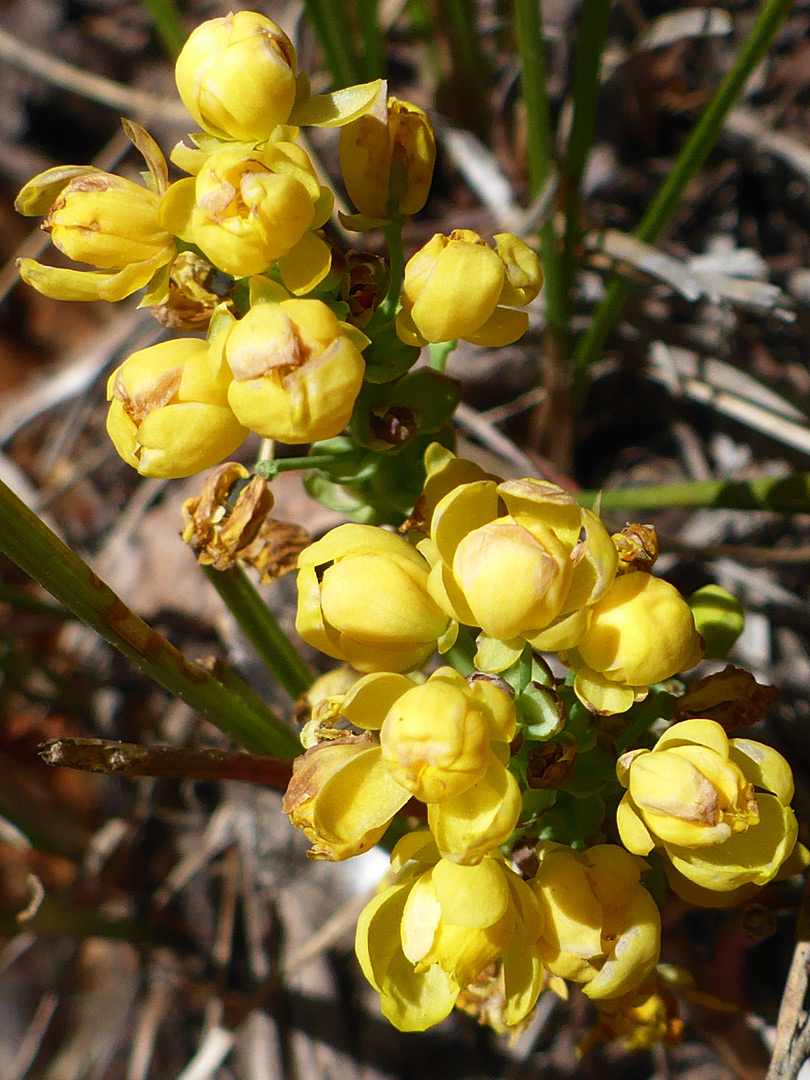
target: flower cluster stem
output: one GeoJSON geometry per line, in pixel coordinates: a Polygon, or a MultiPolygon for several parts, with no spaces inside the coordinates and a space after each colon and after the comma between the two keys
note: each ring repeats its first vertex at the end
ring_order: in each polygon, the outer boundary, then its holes
{"type": "Polygon", "coordinates": [[[78,618],[92,628],[160,685],[183,700],[221,730],[247,749],[288,759],[300,753],[301,747],[294,733],[245,686],[245,695],[226,686],[202,666],[190,661],[166,639],[135,614],[97,575],[4,484],[0,481],[0,550],[25,572],[41,585],[78,618]]]}
{"type": "Polygon", "coordinates": [[[203,570],[271,673],[275,676],[292,699],[296,701],[312,684],[314,676],[306,663],[297,651],[243,569],[238,566],[222,571],[205,566],[203,570]]]}

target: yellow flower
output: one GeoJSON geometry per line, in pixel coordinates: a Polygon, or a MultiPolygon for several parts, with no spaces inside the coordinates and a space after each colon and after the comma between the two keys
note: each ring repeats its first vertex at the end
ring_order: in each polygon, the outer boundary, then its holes
{"type": "Polygon", "coordinates": [[[178,91],[183,102],[196,121],[207,131],[219,138],[258,142],[267,139],[277,125],[286,123],[292,110],[296,93],[296,52],[289,38],[274,22],[257,12],[239,11],[203,23],[191,32],[177,60],[175,72],[178,91]]]}
{"type": "Polygon", "coordinates": [[[349,123],[368,109],[379,93],[381,81],[353,86],[328,94],[312,96],[307,78],[303,73],[296,78],[296,52],[290,40],[276,23],[256,12],[238,11],[200,24],[190,35],[177,60],[175,74],[180,97],[196,121],[209,133],[219,139],[258,143],[270,138],[279,125],[312,125],[334,127],[349,123]]]}
{"type": "Polygon", "coordinates": [[[327,741],[311,747],[294,761],[292,777],[281,806],[293,825],[301,829],[313,845],[307,854],[311,859],[339,861],[367,851],[379,841],[393,817],[409,799],[409,793],[396,783],[380,758],[379,746],[372,744],[369,735],[327,741]]]}
{"type": "Polygon", "coordinates": [[[390,96],[386,102],[386,86],[384,82],[372,108],[361,117],[344,127],[340,137],[340,163],[346,189],[361,215],[343,220],[350,227],[369,227],[359,219],[364,216],[377,223],[389,220],[395,215],[415,214],[423,207],[429,192],[435,160],[435,142],[432,126],[424,111],[409,103],[390,96]]]}
{"type": "Polygon", "coordinates": [[[487,664],[479,640],[479,660],[487,671],[509,666],[527,639],[538,649],[553,650],[572,646],[585,630],[590,611],[613,583],[618,555],[604,526],[594,514],[579,507],[561,488],[547,482],[528,479],[502,482],[484,478],[457,485],[439,500],[430,518],[430,539],[418,545],[432,565],[428,589],[447,614],[465,625],[480,626],[485,638],[514,643],[515,656],[506,651],[500,667],[487,664]]]}
{"type": "Polygon", "coordinates": [[[302,552],[298,560],[298,610],[295,629],[309,645],[364,672],[388,671],[395,672],[409,671],[425,662],[448,630],[449,619],[428,593],[428,563],[402,538],[374,525],[339,525],[302,552]]]}
{"type": "Polygon", "coordinates": [[[293,299],[280,302],[257,303],[229,330],[225,343],[225,357],[234,377],[227,395],[232,409],[243,424],[260,435],[293,444],[307,443],[336,436],[346,426],[362,384],[365,367],[361,352],[353,340],[359,332],[339,322],[332,310],[321,301],[312,299],[293,299]]]}
{"type": "MultiPolygon", "coordinates": [[[[26,257],[19,262],[21,278],[48,297],[69,300],[120,300],[146,285],[176,254],[175,238],[158,223],[159,198],[166,185],[166,162],[157,146],[145,130],[127,120],[124,129],[146,158],[150,175],[148,188],[89,166],[59,166],[36,176],[22,188],[14,205],[25,216],[46,215],[42,226],[58,249],[71,258],[99,269],[94,271],[49,267],[26,257]]],[[[161,298],[149,296],[143,303],[156,303],[161,298]]]]}
{"type": "Polygon", "coordinates": [[[573,687],[581,701],[601,713],[621,713],[646,696],[649,687],[697,664],[703,655],[704,643],[696,629],[691,609],[678,590],[663,580],[641,571],[634,571],[618,577],[610,589],[594,606],[588,627],[574,649],[561,659],[578,673],[573,687]]]}
{"type": "Polygon", "coordinates": [[[419,346],[462,338],[479,345],[502,346],[517,340],[528,328],[528,314],[514,309],[524,307],[540,292],[543,276],[538,258],[525,242],[510,234],[495,235],[495,251],[477,234],[469,230],[455,230],[448,236],[437,234],[409,260],[406,266],[401,300],[402,308],[396,320],[397,332],[403,343],[419,346]]]}
{"type": "Polygon", "coordinates": [[[377,527],[349,523],[332,530],[299,556],[297,630],[306,642],[328,655],[347,662],[360,671],[404,671],[416,668],[427,659],[447,632],[450,621],[427,592],[428,566],[422,556],[401,537],[377,527]]]}
{"type": "Polygon", "coordinates": [[[232,453],[249,433],[235,417],[227,402],[227,391],[231,376],[222,360],[220,344],[194,339],[174,339],[133,353],[110,377],[106,394],[111,402],[106,428],[120,456],[145,476],[171,478],[188,476],[214,465],[232,453]]]}
{"type": "Polygon", "coordinates": [[[299,819],[290,817],[316,844],[314,857],[344,858],[374,844],[393,816],[413,795],[428,804],[428,820],[439,851],[446,859],[463,864],[475,864],[509,836],[517,822],[522,802],[518,783],[505,767],[516,726],[515,706],[506,692],[483,679],[470,685],[455,669],[441,668],[419,686],[403,675],[389,672],[373,673],[355,682],[339,706],[340,715],[356,727],[379,735],[372,744],[359,742],[350,764],[333,754],[338,763],[330,773],[330,761],[315,747],[298,760],[314,759],[304,782],[298,782],[298,771],[308,767],[302,762],[285,799],[285,809],[295,806],[299,819]],[[307,794],[302,818],[297,791],[303,786],[307,794]],[[316,757],[324,763],[315,782],[311,779],[316,757]]]}
{"type": "Polygon", "coordinates": [[[364,974],[380,995],[383,1014],[400,1030],[424,1030],[449,1015],[461,990],[494,961],[500,960],[506,1004],[505,1019],[510,1026],[521,1022],[533,1007],[542,988],[543,967],[534,942],[541,925],[538,904],[529,886],[507,866],[497,851],[474,866],[460,866],[440,859],[428,833],[412,833],[403,838],[393,850],[392,863],[400,879],[369,903],[358,920],[356,950],[364,974]]]}
{"type": "Polygon", "coordinates": [[[538,945],[545,965],[552,974],[582,984],[583,993],[594,999],[619,997],[638,986],[657,964],[660,947],[660,915],[655,902],[641,883],[639,861],[617,845],[601,844],[578,853],[569,848],[553,845],[539,851],[541,862],[536,876],[530,883],[539,899],[544,921],[538,945]]]}
{"type": "Polygon", "coordinates": [[[323,225],[331,212],[332,195],[320,186],[306,151],[292,143],[279,141],[254,149],[244,144],[226,145],[209,153],[187,150],[172,157],[190,171],[197,169],[197,175],[173,183],[160,202],[160,219],[163,227],[186,242],[195,244],[216,267],[237,278],[259,274],[280,260],[282,276],[295,291],[309,291],[328,273],[331,259],[328,245],[310,231],[323,225]]]}
{"type": "Polygon", "coordinates": [[[706,719],[691,719],[673,725],[659,740],[652,752],[644,749],[629,752],[618,759],[617,774],[626,791],[616,814],[621,840],[630,851],[643,856],[660,846],[676,871],[700,887],[717,891],[729,891],[750,883],[761,886],[774,878],[795,847],[797,832],[796,818],[789,806],[793,793],[793,779],[789,765],[776,750],[743,737],[729,740],[720,724],[706,719]]]}

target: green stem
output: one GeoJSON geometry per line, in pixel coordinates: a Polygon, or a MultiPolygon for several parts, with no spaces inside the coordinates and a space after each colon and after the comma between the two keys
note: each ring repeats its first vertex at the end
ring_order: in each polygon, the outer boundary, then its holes
{"type": "Polygon", "coordinates": [[[305,0],[306,9],[313,25],[324,53],[325,60],[334,80],[334,88],[341,88],[360,82],[357,62],[351,42],[351,33],[342,6],[332,0],[305,0]]]}
{"type": "Polygon", "coordinates": [[[288,759],[301,753],[300,743],[292,731],[266,706],[255,697],[243,697],[225,686],[199,664],[193,663],[137,615],[93,572],[91,568],[36,516],[4,483],[0,482],[0,550],[49,592],[78,618],[92,628],[160,685],[186,702],[203,716],[247,749],[288,759]]]}
{"type": "MultiPolygon", "coordinates": [[[[542,27],[541,7],[537,0],[514,0],[517,42],[521,63],[521,84],[526,113],[526,133],[530,188],[532,195],[537,197],[554,168],[553,141],[547,85],[546,55],[542,27]]],[[[553,223],[550,218],[542,228],[540,234],[540,248],[545,276],[545,292],[548,323],[553,331],[562,342],[568,334],[567,304],[560,272],[560,255],[553,223]]]]}
{"type": "Polygon", "coordinates": [[[763,478],[745,481],[712,481],[667,485],[638,486],[601,491],[584,491],[575,496],[578,503],[587,507],[593,506],[601,496],[600,509],[604,512],[631,510],[657,510],[669,508],[717,508],[747,510],[764,510],[787,514],[810,512],[810,473],[804,472],[781,478],[763,478]]]}
{"type": "Polygon", "coordinates": [[[326,468],[346,462],[358,456],[358,448],[353,448],[352,450],[331,454],[314,454],[309,456],[294,458],[266,459],[258,461],[254,468],[255,472],[266,479],[271,480],[281,472],[326,468]]]}
{"type": "Polygon", "coordinates": [[[446,342],[436,343],[432,343],[429,348],[430,356],[430,366],[435,372],[444,373],[447,360],[450,355],[455,349],[457,345],[457,340],[452,340],[446,342]]]}
{"type": "Polygon", "coordinates": [[[579,23],[573,89],[573,115],[563,168],[562,178],[565,195],[565,222],[560,270],[561,288],[570,312],[576,247],[580,233],[581,183],[588,153],[593,142],[600,85],[601,59],[608,30],[611,0],[592,0],[582,8],[579,23]]]}
{"type": "Polygon", "coordinates": [[[150,13],[154,22],[156,32],[164,48],[171,59],[175,59],[179,54],[185,43],[187,37],[181,13],[175,0],[141,0],[150,13]]]}
{"type": "Polygon", "coordinates": [[[243,569],[237,565],[223,572],[206,565],[203,569],[207,578],[211,582],[271,673],[278,679],[293,701],[297,701],[313,682],[314,675],[281,628],[275,617],[243,569]]]}
{"type": "Polygon", "coordinates": [[[389,284],[387,293],[375,314],[380,322],[393,319],[395,315],[399,304],[404,276],[404,254],[402,232],[403,221],[400,217],[383,229],[389,252],[389,284]]]}
{"type": "MultiPolygon", "coordinates": [[[[764,56],[792,4],[792,0],[765,0],[754,25],[730,69],[713,96],[681,150],[673,166],[648,207],[634,235],[647,244],[655,242],[675,211],[687,184],[698,172],[718,138],[727,114],[737,100],[753,70],[764,56]]],[[[575,409],[581,408],[585,392],[588,369],[600,354],[606,340],[620,313],[629,292],[628,284],[616,278],[611,283],[574,355],[574,378],[572,386],[572,402],[575,409]]]]}

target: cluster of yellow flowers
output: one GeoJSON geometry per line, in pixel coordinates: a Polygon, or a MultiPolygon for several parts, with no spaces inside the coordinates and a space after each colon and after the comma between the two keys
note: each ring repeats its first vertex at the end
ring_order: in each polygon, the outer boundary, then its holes
{"type": "MultiPolygon", "coordinates": [[[[388,96],[380,81],[314,96],[286,34],[263,15],[243,11],[202,24],[190,37],[176,64],[178,92],[202,130],[175,148],[170,160],[189,175],[170,184],[165,158],[145,129],[124,125],[147,164],[145,186],[87,167],[55,168],[33,179],[18,196],[21,213],[42,215],[55,247],[94,270],[59,269],[22,259],[22,277],[46,295],[67,299],[120,299],[146,287],[143,302],[166,327],[208,333],[163,341],[129,357],[110,377],[108,431],[120,455],[144,476],[174,477],[195,474],[232,454],[249,432],[291,444],[318,443],[312,463],[334,457],[335,470],[317,473],[314,493],[352,517],[299,555],[297,630],[306,642],[345,665],[318,681],[307,696],[310,715],[283,808],[312,842],[311,857],[338,861],[370,849],[402,811],[428,824],[402,836],[392,851],[393,878],[361,914],[356,952],[388,1018],[401,1029],[425,1029],[459,1004],[502,1029],[523,1023],[546,986],[563,993],[567,979],[604,1007],[603,1025],[642,1042],[674,1031],[657,976],[663,882],[689,902],[721,905],[738,901],[801,863],[789,765],[776,751],[745,738],[731,738],[710,712],[679,712],[677,676],[709,654],[725,655],[740,622],[731,598],[710,589],[690,601],[654,573],[655,533],[641,525],[611,536],[601,519],[553,483],[531,479],[501,481],[441,445],[457,399],[441,368],[410,371],[422,346],[464,339],[486,347],[508,344],[523,335],[543,278],[537,255],[521,238],[501,233],[490,243],[468,229],[435,236],[404,265],[397,252],[403,216],[420,211],[427,198],[436,154],[432,127],[421,109],[388,96]],[[339,127],[342,179],[357,212],[342,219],[350,230],[384,229],[392,259],[340,249],[323,230],[335,201],[298,140],[300,126],[339,127]],[[399,534],[370,523],[411,513],[399,534]],[[424,673],[437,651],[446,665],[424,673]]],[[[250,474],[239,465],[225,465],[187,512],[187,536],[209,546],[203,561],[219,566],[254,539],[273,498],[249,484],[231,507],[230,490],[250,474]]]]}
{"type": "MultiPolygon", "coordinates": [[[[784,758],[765,744],[729,736],[713,718],[691,718],[666,726],[661,699],[676,700],[660,686],[701,659],[705,646],[690,605],[674,587],[651,573],[654,557],[633,557],[633,530],[611,537],[601,520],[554,484],[531,479],[501,482],[435,444],[428,450],[426,485],[404,536],[361,523],[339,526],[300,554],[298,629],[305,641],[355,669],[330,676],[310,694],[311,714],[284,808],[311,841],[313,858],[340,860],[370,849],[401,810],[426,818],[429,831],[408,832],[393,849],[394,881],[366,908],[357,928],[357,954],[389,1020],[403,1029],[421,1029],[442,1019],[458,1001],[487,999],[486,1018],[506,1028],[525,1020],[545,985],[560,990],[564,979],[580,984],[588,996],[627,1017],[657,993],[649,984],[659,958],[660,920],[657,903],[642,880],[665,874],[674,892],[691,902],[712,905],[737,901],[800,864],[791,772],[784,758]],[[451,666],[416,675],[435,649],[458,662],[471,629],[478,631],[476,655],[467,649],[467,677],[451,666]],[[504,854],[529,846],[537,868],[529,877],[516,873],[504,854]],[[620,753],[614,745],[640,715],[639,748],[620,753]],[[569,677],[554,678],[539,654],[554,653],[569,677]],[[574,767],[559,768],[560,748],[573,747],[574,767]],[[649,695],[652,711],[639,712],[649,695]]],[[[703,593],[693,605],[703,629],[714,637],[712,605],[703,593]]]]}
{"type": "MultiPolygon", "coordinates": [[[[208,339],[182,337],[131,355],[109,379],[109,433],[120,455],[144,476],[189,476],[230,456],[250,432],[290,444],[306,444],[339,436],[351,419],[365,380],[376,385],[402,376],[419,355],[412,345],[460,338],[495,346],[517,340],[529,323],[524,308],[539,292],[543,277],[537,256],[519,237],[496,235],[494,248],[469,229],[433,237],[396,275],[391,273],[391,310],[368,327],[385,293],[374,256],[340,251],[322,230],[333,212],[334,196],[297,140],[301,126],[341,127],[340,158],[345,187],[359,212],[343,218],[350,229],[401,228],[403,216],[418,212],[427,200],[435,158],[434,132],[424,111],[387,95],[381,80],[313,96],[307,75],[296,72],[296,51],[286,34],[264,15],[242,11],[201,24],[190,36],[176,63],[178,94],[202,130],[174,148],[170,160],[189,175],[172,183],[161,151],[143,127],[125,120],[125,130],[146,161],[145,186],[89,166],[51,168],[25,185],[15,204],[22,214],[45,215],[44,226],[58,250],[96,270],[45,266],[29,258],[19,261],[22,278],[48,296],[69,300],[120,299],[146,287],[143,303],[169,328],[208,330],[208,339]],[[404,357],[388,374],[368,369],[363,353],[374,339],[379,351],[404,357]]],[[[430,399],[410,404],[409,421],[389,440],[394,450],[429,426],[430,399]]],[[[383,398],[391,405],[397,394],[390,390],[362,397],[358,431],[373,427],[383,398]]]]}

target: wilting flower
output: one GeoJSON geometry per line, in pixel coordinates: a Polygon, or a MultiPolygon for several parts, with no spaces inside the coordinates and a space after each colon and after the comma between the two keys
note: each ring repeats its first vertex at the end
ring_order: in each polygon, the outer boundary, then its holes
{"type": "MultiPolygon", "coordinates": [[[[430,539],[418,545],[433,566],[427,588],[446,613],[465,625],[480,626],[486,638],[513,643],[517,655],[527,640],[537,649],[552,650],[572,646],[586,629],[591,610],[612,584],[617,564],[617,553],[602,522],[553,483],[528,479],[502,482],[484,479],[459,484],[440,499],[430,518],[430,539]]],[[[507,667],[516,656],[507,656],[502,665],[507,667]]]]}
{"type": "Polygon", "coordinates": [[[389,96],[386,103],[386,86],[384,83],[375,102],[369,111],[343,128],[340,138],[340,159],[341,169],[348,194],[361,214],[343,220],[350,227],[362,228],[388,220],[393,216],[414,214],[422,208],[428,196],[435,160],[435,141],[431,122],[423,111],[410,103],[389,96]],[[369,218],[370,222],[362,222],[361,217],[369,218]]]}
{"type": "Polygon", "coordinates": [[[627,711],[635,701],[645,697],[651,684],[662,681],[696,665],[703,655],[704,643],[696,629],[691,609],[679,592],[668,582],[641,571],[633,571],[616,578],[612,586],[593,607],[588,627],[577,643],[562,659],[577,672],[574,688],[580,700],[601,713],[619,713],[627,711]]]}
{"type": "Polygon", "coordinates": [[[182,507],[184,523],[183,540],[194,549],[201,565],[211,565],[217,570],[227,570],[254,540],[273,505],[273,495],[266,480],[259,476],[251,476],[246,467],[234,462],[229,462],[222,465],[208,476],[199,497],[187,498],[182,507]],[[237,483],[247,481],[236,497],[230,498],[237,483]]]}
{"type": "Polygon", "coordinates": [[[143,476],[170,478],[189,476],[215,464],[231,454],[246,438],[248,431],[236,418],[226,399],[231,375],[222,358],[221,344],[194,339],[176,339],[163,342],[132,354],[109,378],[107,393],[111,403],[106,427],[118,453],[143,476]]]}
{"type": "Polygon", "coordinates": [[[282,275],[294,291],[310,291],[328,272],[331,260],[328,245],[310,231],[319,228],[330,216],[332,195],[320,185],[306,151],[292,142],[278,141],[253,149],[243,144],[228,144],[208,153],[178,147],[172,159],[197,175],[174,182],[160,201],[160,219],[164,228],[188,243],[194,243],[216,267],[236,278],[259,274],[279,260],[282,275]]]}
{"type": "Polygon", "coordinates": [[[428,833],[412,833],[403,838],[394,849],[391,861],[399,879],[369,903],[358,920],[355,950],[366,977],[380,995],[383,1014],[400,1030],[424,1030],[447,1016],[463,988],[494,962],[499,961],[506,1005],[504,1019],[508,1025],[518,1024],[532,1009],[543,985],[543,967],[534,942],[542,924],[538,904],[529,886],[507,866],[496,851],[474,866],[462,866],[440,859],[428,833]]]}
{"type": "Polygon", "coordinates": [[[219,138],[258,142],[267,139],[277,125],[286,123],[292,110],[296,93],[296,52],[289,38],[274,22],[257,12],[238,11],[201,23],[189,36],[177,60],[175,72],[178,91],[183,102],[196,121],[207,131],[219,138]]]}
{"type": "Polygon", "coordinates": [[[502,346],[517,340],[528,328],[528,314],[519,310],[537,296],[543,283],[543,275],[537,255],[519,238],[510,234],[495,235],[495,251],[477,234],[469,230],[455,230],[448,236],[437,234],[409,260],[406,266],[402,294],[402,308],[396,320],[398,336],[407,344],[419,346],[461,338],[484,346],[502,346]]]}
{"type": "Polygon", "coordinates": [[[464,865],[478,862],[507,838],[516,825],[522,801],[517,783],[505,767],[516,726],[515,706],[509,694],[488,681],[476,681],[471,685],[452,668],[441,668],[421,685],[396,673],[373,673],[355,682],[339,706],[340,717],[377,738],[345,736],[346,748],[327,755],[323,748],[337,745],[331,741],[310,749],[295,763],[293,779],[285,797],[285,810],[314,842],[313,857],[341,859],[375,844],[395,813],[413,796],[428,804],[428,820],[441,856],[464,865]]]}
{"type": "MultiPolygon", "coordinates": [[[[71,258],[99,269],[91,271],[49,267],[27,257],[19,261],[21,278],[44,295],[63,300],[120,300],[146,285],[177,254],[174,237],[158,223],[159,200],[166,185],[166,163],[157,145],[142,127],[127,121],[124,129],[143,154],[149,168],[148,188],[90,166],[59,166],[36,176],[22,188],[14,205],[25,216],[46,215],[42,226],[58,249],[71,258]]],[[[160,297],[146,297],[144,304],[159,302],[160,297]]]]}
{"type": "Polygon", "coordinates": [[[234,378],[227,393],[232,409],[243,424],[260,435],[292,444],[306,443],[336,436],[346,426],[362,384],[365,363],[357,343],[367,341],[359,331],[340,322],[330,308],[321,301],[312,299],[291,299],[280,302],[257,303],[228,331],[224,346],[226,359],[234,378]]]}
{"type": "Polygon", "coordinates": [[[543,916],[543,927],[538,944],[545,965],[553,974],[581,984],[584,993],[594,999],[620,997],[638,986],[655,967],[660,952],[660,915],[655,902],[640,881],[641,867],[637,859],[617,845],[601,844],[580,853],[558,845],[541,846],[539,853],[541,860],[537,874],[530,883],[539,900],[543,916]]]}
{"type": "Polygon", "coordinates": [[[304,551],[299,558],[297,629],[306,642],[328,655],[349,663],[360,671],[406,671],[421,666],[449,630],[449,619],[427,592],[428,565],[419,553],[401,537],[377,527],[347,523],[334,529],[304,551]]]}
{"type": "Polygon", "coordinates": [[[677,872],[704,889],[728,891],[749,883],[761,886],[774,878],[795,847],[797,832],[796,819],[789,805],[793,794],[793,777],[787,761],[776,750],[743,737],[729,740],[721,726],[712,720],[692,719],[675,724],[660,737],[653,751],[641,749],[625,753],[619,760],[616,773],[626,790],[616,816],[622,843],[632,852],[643,856],[660,847],[677,872]]]}

